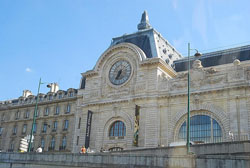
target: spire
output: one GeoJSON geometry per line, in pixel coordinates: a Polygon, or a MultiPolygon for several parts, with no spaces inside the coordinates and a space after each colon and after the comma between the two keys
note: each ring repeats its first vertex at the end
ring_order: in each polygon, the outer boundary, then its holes
{"type": "Polygon", "coordinates": [[[144,11],[141,18],[141,22],[139,23],[137,27],[139,31],[140,30],[152,28],[151,27],[149,23],[149,19],[148,16],[147,11],[144,11]]]}

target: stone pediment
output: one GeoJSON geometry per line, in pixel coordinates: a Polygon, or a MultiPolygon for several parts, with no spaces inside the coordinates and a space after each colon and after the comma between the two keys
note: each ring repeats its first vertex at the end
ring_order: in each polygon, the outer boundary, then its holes
{"type": "Polygon", "coordinates": [[[133,44],[129,43],[121,43],[107,49],[101,56],[98,60],[93,70],[97,72],[101,70],[105,63],[108,59],[111,56],[117,53],[118,52],[126,52],[130,53],[135,56],[136,56],[139,61],[141,61],[147,59],[144,53],[140,48],[133,44]]]}

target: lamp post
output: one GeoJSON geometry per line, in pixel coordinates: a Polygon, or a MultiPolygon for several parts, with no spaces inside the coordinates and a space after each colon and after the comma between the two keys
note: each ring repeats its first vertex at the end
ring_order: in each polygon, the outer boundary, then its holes
{"type": "Polygon", "coordinates": [[[196,52],[194,56],[198,57],[201,56],[201,52],[200,54],[197,49],[191,49],[190,47],[190,43],[188,43],[188,99],[187,114],[187,145],[186,143],[187,147],[187,152],[189,155],[190,151],[190,52],[191,50],[195,50],[196,52]]]}
{"type": "Polygon", "coordinates": [[[32,142],[31,144],[34,129],[35,121],[37,112],[38,100],[39,93],[40,89],[40,85],[44,83],[41,82],[41,78],[40,78],[38,87],[38,91],[36,99],[35,110],[34,109],[33,119],[31,132],[28,146],[28,152],[30,152],[31,148],[31,146],[32,142]]]}

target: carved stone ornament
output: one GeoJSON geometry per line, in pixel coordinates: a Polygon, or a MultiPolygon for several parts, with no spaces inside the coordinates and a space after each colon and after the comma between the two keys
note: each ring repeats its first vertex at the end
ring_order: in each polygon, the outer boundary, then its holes
{"type": "Polygon", "coordinates": [[[175,90],[177,88],[182,88],[187,87],[187,82],[181,81],[177,81],[179,82],[173,82],[172,81],[170,90],[175,90]]]}
{"type": "Polygon", "coordinates": [[[220,75],[218,76],[206,77],[204,81],[204,85],[205,84],[209,85],[214,84],[224,83],[226,80],[226,76],[224,75],[220,75]]]}
{"type": "Polygon", "coordinates": [[[229,77],[229,81],[234,81],[243,80],[244,78],[244,71],[242,70],[236,70],[238,71],[234,71],[230,73],[229,72],[228,79],[229,77]]]}
{"type": "Polygon", "coordinates": [[[167,75],[163,73],[160,75],[159,76],[159,89],[166,89],[168,87],[168,83],[169,77],[165,76],[167,75]]]}
{"type": "Polygon", "coordinates": [[[113,105],[113,113],[114,117],[118,117],[118,113],[120,112],[121,107],[116,106],[118,105],[113,105]]]}
{"type": "Polygon", "coordinates": [[[215,74],[213,73],[219,72],[214,68],[208,68],[210,69],[206,69],[205,71],[210,74],[215,74]]]}
{"type": "Polygon", "coordinates": [[[193,65],[193,69],[201,69],[203,67],[200,60],[196,60],[194,61],[192,67],[193,65]]]}
{"type": "Polygon", "coordinates": [[[202,95],[196,94],[194,95],[193,96],[193,102],[196,108],[199,109],[199,105],[204,101],[201,100],[205,99],[201,96],[202,95]]]}
{"type": "Polygon", "coordinates": [[[190,73],[190,80],[191,86],[197,90],[197,89],[201,89],[200,88],[203,84],[205,78],[205,74],[203,70],[204,69],[198,68],[194,69],[192,69],[190,73]]]}
{"type": "Polygon", "coordinates": [[[237,59],[236,58],[233,62],[234,66],[240,65],[240,61],[237,59]]]}
{"type": "Polygon", "coordinates": [[[187,78],[187,74],[189,73],[185,72],[182,72],[184,73],[178,73],[176,78],[187,78]]]}

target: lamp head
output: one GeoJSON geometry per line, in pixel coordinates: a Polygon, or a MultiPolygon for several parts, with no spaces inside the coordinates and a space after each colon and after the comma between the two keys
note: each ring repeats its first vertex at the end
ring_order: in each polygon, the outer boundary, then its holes
{"type": "Polygon", "coordinates": [[[197,51],[194,56],[197,57],[199,57],[203,55],[197,51]]]}
{"type": "Polygon", "coordinates": [[[50,88],[52,87],[51,84],[48,84],[47,87],[50,88]]]}

